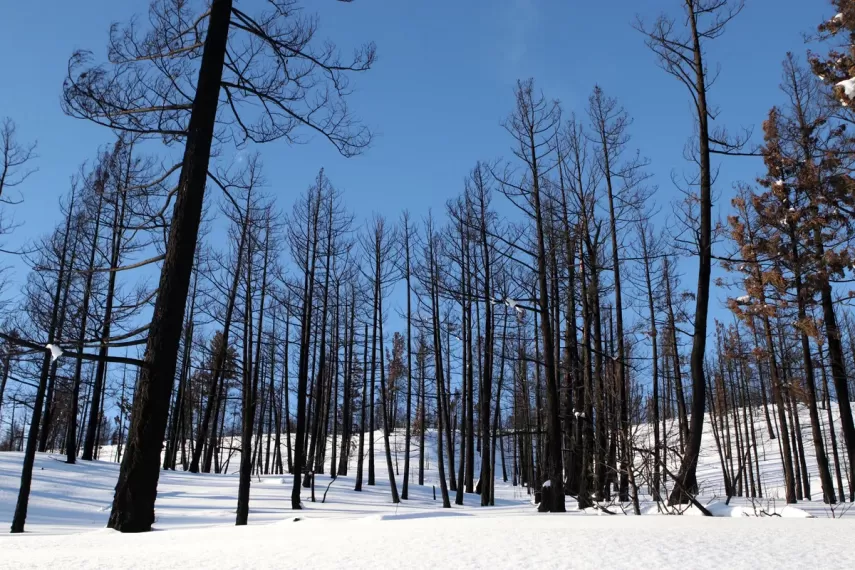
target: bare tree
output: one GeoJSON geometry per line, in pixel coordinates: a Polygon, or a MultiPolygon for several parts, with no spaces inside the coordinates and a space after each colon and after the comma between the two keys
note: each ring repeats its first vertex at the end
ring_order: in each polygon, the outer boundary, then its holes
{"type": "Polygon", "coordinates": [[[36,143],[21,143],[17,136],[17,127],[14,121],[7,117],[0,124],[0,203],[12,205],[22,202],[22,197],[9,195],[12,191],[23,183],[35,170],[27,165],[36,158],[36,143]]]}
{"type": "Polygon", "coordinates": [[[346,156],[360,152],[370,142],[370,134],[353,121],[344,102],[348,92],[347,72],[368,70],[374,59],[373,44],[359,50],[350,63],[343,63],[330,43],[319,49],[314,47],[315,20],[300,17],[293,0],[269,2],[267,11],[254,18],[233,6],[232,0],[215,0],[206,9],[178,0],[155,0],[150,7],[151,29],[140,32],[135,21],[125,28],[112,26],[108,51],[111,66],[90,66],[91,54],[77,51],[72,57],[63,90],[63,108],[68,114],[119,130],[162,137],[167,143],[183,140],[185,145],[164,261],[145,354],[145,364],[139,379],[126,452],[119,477],[109,527],[125,532],[149,531],[153,520],[160,460],[160,444],[165,432],[171,383],[174,377],[216,123],[219,108],[232,113],[235,139],[264,142],[280,139],[295,142],[298,128],[305,126],[327,138],[346,156]],[[265,110],[253,124],[247,119],[246,108],[258,102],[265,110]]]}
{"type": "MultiPolygon", "coordinates": [[[[515,107],[503,125],[515,142],[512,151],[523,165],[521,174],[516,177],[511,169],[497,175],[500,189],[519,208],[526,213],[533,225],[533,251],[528,252],[533,258],[537,280],[536,300],[539,319],[546,392],[545,423],[546,435],[543,458],[545,479],[543,497],[539,509],[543,512],[565,512],[560,402],[554,348],[555,344],[552,319],[550,292],[549,261],[546,242],[550,219],[547,215],[551,208],[543,188],[545,177],[556,164],[557,128],[560,123],[560,107],[557,101],[550,101],[535,91],[533,80],[518,81],[515,91],[515,107]]],[[[540,366],[535,366],[536,375],[540,374],[540,366]]]]}
{"type": "Polygon", "coordinates": [[[680,0],[683,14],[682,25],[678,24],[676,18],[663,15],[649,28],[638,22],[636,27],[646,36],[648,47],[657,55],[661,67],[680,81],[688,90],[696,111],[697,159],[699,170],[699,225],[696,229],[699,269],[690,366],[693,390],[691,424],[683,460],[677,475],[678,482],[669,498],[672,503],[686,503],[689,499],[688,494],[697,490],[696,471],[700,451],[704,419],[706,382],[704,372],[712,254],[712,194],[713,176],[711,157],[712,152],[726,152],[721,147],[734,147],[726,142],[723,131],[713,132],[708,123],[717,116],[707,99],[709,88],[714,84],[717,73],[709,74],[705,48],[707,43],[721,37],[728,23],[738,15],[744,5],[743,0],[680,0]]]}

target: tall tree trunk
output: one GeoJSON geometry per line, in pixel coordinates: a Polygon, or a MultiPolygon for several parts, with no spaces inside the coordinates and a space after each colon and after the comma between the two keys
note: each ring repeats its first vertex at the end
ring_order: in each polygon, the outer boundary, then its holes
{"type": "MultiPolygon", "coordinates": [[[[836,502],[833,484],[824,447],[817,405],[815,375],[808,336],[801,330],[800,335],[804,372],[804,380],[811,423],[815,454],[825,502],[831,504],[836,502]]],[[[795,232],[791,228],[790,235],[792,255],[796,265],[794,269],[794,283],[797,300],[797,313],[800,322],[805,322],[807,318],[806,305],[808,292],[803,288],[801,270],[799,264],[800,254],[797,246],[795,232]]]]}
{"type": "Polygon", "coordinates": [[[323,464],[316,456],[318,449],[323,447],[321,443],[326,419],[324,396],[328,382],[327,375],[327,319],[329,296],[329,284],[331,273],[332,235],[332,205],[331,203],[326,240],[327,253],[325,257],[325,269],[321,315],[321,326],[319,340],[320,350],[317,373],[315,377],[315,401],[313,419],[312,437],[307,458],[307,469],[303,481],[303,487],[309,488],[313,480],[314,473],[319,470],[318,466],[323,464]],[[314,462],[314,467],[310,464],[314,462]]]}
{"type": "MultiPolygon", "coordinates": [[[[791,444],[784,400],[784,389],[779,374],[779,369],[775,349],[770,320],[767,314],[762,316],[771,380],[771,387],[778,418],[778,426],[783,457],[783,464],[785,480],[785,496],[787,503],[795,503],[797,498],[796,491],[796,482],[799,478],[794,475],[794,470],[791,444]]],[[[760,302],[765,303],[765,294],[761,292],[760,302]]],[[[759,274],[759,268],[755,267],[755,274],[759,274]]]]}
{"type": "Polygon", "coordinates": [[[318,223],[323,182],[323,170],[318,174],[317,193],[310,218],[311,230],[307,228],[306,265],[308,269],[304,277],[300,349],[298,368],[297,412],[296,440],[294,461],[292,499],[292,509],[297,510],[302,508],[300,498],[301,487],[300,486],[305,460],[306,411],[309,369],[309,352],[311,336],[313,305],[313,292],[315,284],[315,273],[317,257],[318,237],[318,223]]]}
{"type": "MultiPolygon", "coordinates": [[[[337,477],[337,468],[336,461],[338,430],[337,432],[339,380],[339,354],[340,350],[339,345],[340,336],[341,310],[340,283],[336,284],[336,307],[334,333],[334,351],[333,370],[334,384],[332,392],[332,415],[331,420],[333,428],[333,433],[331,447],[330,476],[334,479],[337,477]]],[[[347,313],[345,305],[344,314],[346,318],[347,313]]],[[[345,349],[345,363],[347,354],[345,349]]]]}
{"type": "Polygon", "coordinates": [[[439,311],[439,298],[436,279],[438,277],[437,262],[433,249],[433,241],[435,237],[430,230],[427,236],[429,244],[430,284],[433,332],[433,350],[435,359],[437,426],[437,442],[438,450],[437,455],[438,475],[440,482],[443,508],[451,508],[448,486],[446,480],[442,439],[443,423],[443,396],[445,379],[443,366],[439,311]]]}
{"type": "MultiPolygon", "coordinates": [[[[278,424],[275,382],[275,356],[276,334],[276,313],[274,309],[272,316],[273,321],[269,341],[270,345],[269,362],[269,384],[268,397],[269,401],[267,406],[268,410],[268,420],[266,434],[266,443],[264,475],[270,474],[271,435],[274,430],[273,425],[275,421],[278,424]]],[[[275,458],[279,443],[278,428],[276,430],[276,447],[274,450],[274,472],[275,470],[275,458]]]]}
{"type": "MultiPolygon", "coordinates": [[[[810,499],[810,484],[804,451],[798,406],[792,395],[787,365],[785,359],[782,368],[782,389],[784,393],[790,424],[794,425],[791,432],[793,440],[792,448],[795,455],[794,461],[796,486],[795,490],[797,500],[810,499]]],[[[782,360],[786,358],[785,353],[785,345],[781,341],[782,353],[782,360]]]]}
{"type": "Polygon", "coordinates": [[[362,489],[365,448],[366,414],[367,409],[366,404],[366,397],[368,393],[368,387],[367,383],[368,373],[368,325],[366,321],[364,326],[363,345],[362,375],[361,404],[360,425],[355,486],[354,491],[361,491],[362,489]]]}
{"type": "Polygon", "coordinates": [[[694,3],[689,8],[689,20],[694,59],[692,67],[695,73],[695,84],[697,107],[700,177],[699,184],[700,194],[699,198],[700,226],[698,230],[698,254],[699,258],[694,328],[690,358],[690,370],[692,381],[692,410],[686,448],[677,477],[679,484],[674,486],[670,499],[670,503],[684,503],[689,501],[687,494],[697,492],[696,470],[701,448],[705,410],[705,391],[706,385],[704,369],[710,285],[712,250],[712,185],[713,177],[710,156],[709,113],[707,103],[707,72],[703,57],[697,20],[697,10],[694,3]]]}
{"type": "MultiPolygon", "coordinates": [[[[490,432],[490,408],[492,401],[493,363],[495,343],[494,338],[492,275],[492,268],[487,227],[488,213],[482,169],[478,168],[476,173],[477,177],[480,230],[481,260],[483,267],[483,295],[486,300],[484,304],[484,351],[479,395],[480,401],[480,415],[482,446],[480,479],[482,488],[481,506],[494,505],[495,457],[496,432],[499,418],[498,414],[494,417],[492,438],[490,432]],[[491,441],[489,448],[485,442],[491,441]]],[[[507,311],[505,311],[504,327],[502,341],[502,352],[499,382],[497,390],[496,410],[499,410],[502,382],[504,370],[504,343],[507,331],[507,311]]]]}
{"type": "MultiPolygon", "coordinates": [[[[608,203],[611,245],[611,254],[613,267],[616,323],[616,381],[618,385],[618,393],[620,412],[620,430],[621,438],[619,498],[623,502],[629,501],[628,476],[630,454],[628,438],[628,417],[627,404],[625,359],[622,294],[619,249],[611,165],[612,151],[605,117],[602,113],[602,100],[599,98],[600,112],[597,116],[599,120],[595,127],[600,140],[602,156],[602,171],[606,184],[608,203]]],[[[600,94],[599,88],[595,88],[595,98],[600,94]]]]}
{"type": "MultiPolygon", "coordinates": [[[[193,323],[193,308],[191,307],[190,317],[185,327],[183,360],[180,374],[178,388],[174,402],[168,432],[167,446],[163,461],[163,468],[175,470],[177,454],[177,447],[179,432],[182,428],[184,418],[186,385],[188,381],[191,367],[190,363],[192,347],[193,323]]],[[[195,292],[192,298],[195,302],[195,292]]]]}
{"type": "Polygon", "coordinates": [[[590,255],[591,263],[590,267],[591,277],[589,283],[589,296],[588,301],[592,318],[594,365],[594,376],[597,384],[594,388],[596,411],[596,440],[593,444],[595,449],[595,495],[600,501],[609,494],[606,473],[607,431],[606,390],[604,378],[602,328],[602,322],[599,287],[599,271],[597,267],[597,257],[596,250],[592,250],[590,255]]]}
{"type": "Polygon", "coordinates": [[[405,274],[407,301],[406,317],[407,335],[407,383],[405,441],[405,455],[404,472],[401,495],[401,499],[408,500],[408,495],[410,472],[411,436],[412,394],[412,335],[411,278],[410,255],[410,228],[408,219],[405,215],[404,222],[404,240],[405,274]]]}
{"type": "Polygon", "coordinates": [[[10,374],[11,366],[11,354],[12,346],[7,346],[5,354],[3,358],[3,370],[2,377],[0,377],[0,411],[2,411],[2,406],[5,389],[10,374]]]}
{"type": "Polygon", "coordinates": [[[420,441],[419,446],[419,485],[424,486],[425,451],[427,424],[426,426],[427,416],[426,407],[427,403],[426,390],[426,374],[425,369],[427,357],[423,350],[423,347],[420,343],[419,370],[420,381],[419,394],[420,403],[419,408],[420,441]]]}
{"type": "MultiPolygon", "coordinates": [[[[76,243],[79,232],[75,232],[75,244],[71,249],[71,258],[68,264],[68,268],[65,267],[68,247],[65,237],[60,258],[60,271],[58,277],[58,286],[62,287],[62,300],[59,307],[59,314],[55,333],[55,338],[61,338],[65,327],[65,322],[67,315],[68,299],[71,287],[72,277],[70,268],[74,268],[77,250],[76,243]],[[62,279],[59,278],[67,273],[62,279]]],[[[50,367],[50,372],[47,381],[42,427],[39,433],[38,451],[43,452],[47,451],[48,439],[51,432],[53,420],[53,398],[57,372],[57,367],[50,367]]],[[[67,216],[65,235],[68,235],[71,230],[71,224],[74,208],[75,194],[73,189],[67,216]]]]}
{"type": "MultiPolygon", "coordinates": [[[[444,419],[446,443],[448,451],[449,490],[456,493],[458,483],[456,478],[454,458],[455,440],[455,426],[452,419],[452,408],[450,400],[451,394],[451,374],[450,323],[446,330],[446,368],[443,375],[447,383],[443,385],[443,405],[441,409],[444,415],[444,419]]],[[[440,295],[437,291],[437,299],[440,295]]]]}
{"type": "MultiPolygon", "coordinates": [[[[11,527],[11,533],[23,533],[27,515],[34,463],[38,440],[40,417],[43,407],[48,378],[56,369],[56,360],[52,361],[49,349],[43,356],[38,385],[36,391],[21,474],[19,491],[11,527]]],[[[74,203],[73,193],[69,205],[69,214],[61,248],[60,261],[52,302],[52,307],[50,325],[48,329],[47,344],[52,344],[56,341],[57,325],[59,320],[60,300],[65,280],[66,267],[65,261],[70,239],[71,222],[74,203]]],[[[14,431],[14,419],[11,424],[14,431]]]]}
{"type": "Polygon", "coordinates": [[[338,471],[338,475],[347,475],[352,434],[353,413],[352,408],[353,392],[352,394],[353,368],[356,330],[355,325],[355,290],[351,289],[350,322],[347,328],[349,335],[345,348],[346,357],[345,366],[344,393],[342,428],[342,439],[338,471]]]}
{"type": "Polygon", "coordinates": [[[673,365],[674,390],[675,392],[678,417],[679,435],[681,448],[685,449],[685,444],[689,437],[689,426],[683,386],[676,323],[673,306],[673,296],[670,265],[670,259],[666,256],[663,261],[663,278],[666,289],[666,300],[668,312],[668,328],[671,336],[673,365]]]}
{"type": "Polygon", "coordinates": [[[580,450],[579,473],[579,487],[577,497],[577,505],[580,510],[590,507],[591,503],[589,480],[596,468],[593,464],[594,453],[593,420],[593,379],[591,337],[592,319],[589,307],[589,296],[586,263],[584,253],[580,251],[580,289],[581,293],[583,330],[582,343],[582,382],[578,382],[576,400],[579,407],[578,414],[574,413],[575,420],[576,444],[580,450]]]}
{"type": "MultiPolygon", "coordinates": [[[[367,484],[370,486],[375,486],[374,446],[375,438],[375,397],[377,353],[378,309],[378,305],[380,294],[380,277],[379,260],[375,267],[372,316],[371,358],[370,371],[369,427],[368,456],[368,477],[367,484]]],[[[383,367],[384,357],[381,346],[380,362],[383,367]]],[[[375,251],[375,255],[379,256],[379,243],[375,251]]]]}
{"type": "Polygon", "coordinates": [[[460,408],[460,453],[458,469],[458,487],[456,491],[455,504],[463,506],[467,472],[466,465],[469,444],[468,417],[468,402],[471,388],[469,381],[471,368],[473,367],[471,344],[472,328],[470,324],[471,314],[468,301],[467,264],[467,253],[468,247],[462,219],[459,224],[460,242],[460,265],[461,271],[460,280],[461,302],[461,338],[462,342],[461,353],[462,358],[461,379],[461,388],[459,404],[460,408]]]}
{"type": "MultiPolygon", "coordinates": [[[[462,403],[466,407],[465,418],[465,430],[466,434],[465,443],[465,454],[466,464],[461,485],[465,487],[465,493],[475,493],[474,482],[474,460],[476,445],[475,437],[474,406],[475,392],[474,385],[475,357],[473,353],[473,345],[479,345],[477,360],[480,371],[484,367],[480,366],[482,358],[480,347],[480,310],[476,310],[475,320],[477,324],[475,336],[473,333],[473,326],[472,301],[468,301],[467,306],[467,358],[468,368],[464,369],[465,381],[467,385],[466,396],[462,403]]],[[[471,250],[467,239],[466,256],[466,289],[470,296],[472,295],[472,268],[471,250]]],[[[478,449],[481,450],[480,443],[481,439],[479,434],[478,443],[478,449]]],[[[485,460],[482,453],[482,466],[485,460]]],[[[463,442],[461,438],[461,448],[463,448],[463,442]]],[[[489,419],[489,405],[487,407],[489,419]]]]}
{"type": "Polygon", "coordinates": [[[228,35],[232,0],[212,0],[197,86],[188,127],[184,157],[164,261],[145,353],[145,362],[136,390],[128,443],[118,479],[111,515],[108,524],[110,528],[124,532],[149,531],[154,520],[154,506],[160,467],[160,454],[166,426],[170,394],[174,377],[188,291],[201,214],[228,35]]]}
{"type": "MultiPolygon", "coordinates": [[[[392,459],[390,441],[390,416],[388,408],[387,410],[389,400],[385,375],[385,365],[381,362],[380,374],[381,390],[381,396],[383,408],[382,412],[383,418],[383,428],[384,444],[389,481],[393,503],[399,503],[400,499],[398,493],[392,459]]],[[[381,356],[383,353],[384,342],[383,327],[382,294],[381,292],[378,301],[378,314],[381,356]]]]}
{"type": "MultiPolygon", "coordinates": [[[[844,444],[848,458],[848,470],[850,475],[849,498],[850,502],[855,501],[855,487],[850,482],[855,479],[855,423],[853,419],[848,382],[844,362],[840,331],[838,326],[833,304],[831,286],[824,278],[821,287],[821,301],[828,345],[828,353],[833,382],[837,398],[841,428],[844,444]]],[[[815,232],[817,245],[819,247],[818,256],[822,257],[823,253],[821,232],[818,228],[815,232]]],[[[831,428],[831,414],[829,410],[829,420],[831,428]]]]}
{"type": "MultiPolygon", "coordinates": [[[[285,404],[284,406],[285,395],[288,389],[287,380],[283,378],[279,385],[278,395],[274,409],[276,413],[275,422],[275,435],[274,450],[275,473],[280,475],[285,473],[282,456],[282,450],[281,435],[283,423],[283,417],[285,413],[285,404]]],[[[277,346],[279,341],[276,335],[275,328],[275,319],[274,322],[274,331],[271,341],[277,346]]],[[[271,365],[271,376],[275,375],[275,367],[271,365]]],[[[288,354],[286,341],[285,359],[287,359],[288,354]]],[[[274,310],[274,319],[277,314],[274,310]]],[[[287,446],[290,448],[290,441],[287,446]]],[[[287,370],[287,363],[285,367],[287,370]]]]}
{"type": "MultiPolygon", "coordinates": [[[[108,278],[108,282],[103,319],[102,340],[99,350],[99,357],[103,359],[98,361],[93,392],[93,400],[82,455],[82,460],[92,460],[95,443],[95,410],[103,405],[103,394],[107,371],[107,364],[105,358],[108,354],[107,342],[110,337],[111,331],[113,307],[117,275],[117,271],[110,271],[108,278]]],[[[110,269],[119,268],[124,232],[127,199],[126,192],[129,185],[131,160],[132,154],[128,151],[128,162],[125,178],[120,188],[117,189],[112,226],[110,265],[110,269]]]]}
{"type": "MultiPolygon", "coordinates": [[[[246,315],[245,322],[247,326],[244,340],[246,347],[247,358],[244,362],[244,392],[242,400],[243,412],[241,443],[241,456],[236,525],[246,525],[248,520],[252,464],[252,450],[253,424],[255,420],[258,390],[261,368],[260,362],[261,344],[267,287],[267,273],[270,244],[270,221],[268,212],[262,267],[261,285],[255,345],[253,352],[251,335],[252,299],[252,275],[253,263],[251,249],[247,259],[247,291],[245,311],[246,315]]],[[[263,416],[263,411],[258,420],[260,425],[263,416]]],[[[262,435],[259,426],[258,437],[262,435]]]]}
{"type": "Polygon", "coordinates": [[[290,294],[286,302],[286,320],[285,343],[285,350],[283,366],[283,377],[282,381],[284,388],[284,411],[283,411],[286,434],[286,442],[287,464],[288,473],[294,474],[292,447],[292,437],[290,407],[290,383],[289,367],[290,357],[290,294]]]}
{"type": "Polygon", "coordinates": [[[542,500],[539,511],[544,512],[565,512],[563,468],[563,457],[561,447],[560,403],[553,348],[554,342],[550,316],[546,264],[546,255],[544,235],[544,225],[540,197],[540,184],[533,132],[529,152],[534,165],[533,196],[537,241],[537,262],[539,306],[541,316],[540,325],[544,348],[543,354],[546,385],[546,422],[545,473],[550,483],[548,496],[549,500],[542,500]]]}
{"type": "Polygon", "coordinates": [[[210,472],[212,459],[212,455],[216,440],[216,419],[218,415],[229,344],[230,335],[240,280],[241,269],[243,262],[248,239],[251,193],[248,191],[245,204],[246,210],[241,225],[241,231],[238,243],[237,253],[230,291],[227,301],[223,327],[222,342],[214,359],[214,365],[207,391],[207,397],[199,428],[197,434],[196,444],[192,456],[189,470],[193,473],[199,472],[199,465],[202,458],[206,438],[210,440],[203,461],[202,471],[206,473],[210,472]],[[208,428],[211,424],[211,418],[215,418],[213,427],[208,428]]]}
{"type": "Polygon", "coordinates": [[[659,378],[658,345],[657,341],[658,335],[654,297],[650,263],[651,259],[650,244],[647,243],[647,231],[643,225],[639,232],[639,236],[644,268],[644,275],[647,297],[649,317],[649,335],[651,340],[652,388],[652,400],[651,405],[654,440],[652,486],[652,496],[655,501],[659,502],[661,487],[660,471],[661,455],[659,421],[659,378]]]}
{"type": "Polygon", "coordinates": [[[198,269],[194,276],[194,281],[190,311],[185,327],[182,367],[179,376],[179,383],[171,417],[171,421],[168,432],[169,436],[165,455],[162,468],[175,470],[179,432],[184,424],[185,400],[186,387],[190,377],[195,308],[198,283],[198,269]]]}
{"type": "MultiPolygon", "coordinates": [[[[95,191],[98,195],[97,204],[94,213],[94,227],[91,245],[81,306],[80,327],[77,348],[78,352],[82,352],[87,334],[87,329],[95,265],[95,259],[98,248],[101,224],[101,215],[105,186],[107,182],[107,173],[102,173],[96,183],[95,191]]],[[[80,390],[82,367],[82,359],[77,359],[75,366],[75,370],[72,382],[71,402],[70,406],[66,436],[66,462],[73,465],[76,461],[78,447],[77,438],[79,394],[80,390]]],[[[93,405],[94,412],[96,416],[100,409],[93,405]]],[[[158,468],[160,459],[158,455],[158,468]]]]}
{"type": "MultiPolygon", "coordinates": [[[[487,475],[484,474],[484,469],[482,464],[481,486],[482,488],[482,506],[495,506],[495,451],[497,440],[497,434],[499,426],[501,422],[501,400],[504,376],[505,360],[505,340],[507,337],[507,323],[508,319],[507,310],[503,317],[502,344],[500,358],[499,375],[496,396],[496,403],[494,411],[490,448],[489,455],[485,454],[490,460],[489,470],[487,475]],[[488,495],[488,500],[485,505],[484,495],[488,495]]],[[[503,474],[505,472],[504,463],[504,453],[502,453],[503,474]]],[[[507,478],[505,473],[503,478],[506,483],[507,478]]],[[[488,294],[487,298],[492,299],[488,294]]],[[[482,456],[482,462],[485,460],[482,456]]]]}
{"type": "Polygon", "coordinates": [[[839,495],[838,499],[840,503],[845,502],[845,493],[842,479],[841,462],[838,450],[837,439],[834,426],[834,422],[830,399],[828,379],[825,366],[825,358],[823,354],[822,346],[820,343],[819,348],[819,353],[823,386],[823,406],[826,410],[827,414],[828,427],[827,431],[830,439],[835,470],[835,476],[839,495]]]}

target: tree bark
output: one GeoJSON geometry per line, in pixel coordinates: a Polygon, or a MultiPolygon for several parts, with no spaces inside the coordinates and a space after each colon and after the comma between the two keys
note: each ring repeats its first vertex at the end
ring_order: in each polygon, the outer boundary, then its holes
{"type": "Polygon", "coordinates": [[[232,0],[213,0],[194,102],[192,108],[177,196],[146,348],[145,364],[137,384],[128,443],[121,467],[108,527],[124,532],[149,531],[154,521],[154,507],[160,464],[160,456],[168,412],[169,396],[174,378],[185,307],[201,215],[227,41],[232,0]]]}

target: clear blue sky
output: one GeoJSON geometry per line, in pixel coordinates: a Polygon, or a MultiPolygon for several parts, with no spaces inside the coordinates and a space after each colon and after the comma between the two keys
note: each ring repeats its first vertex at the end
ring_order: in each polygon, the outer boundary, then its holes
{"type": "MultiPolygon", "coordinates": [[[[545,0],[394,2],[358,0],[349,5],[327,0],[303,3],[321,14],[321,36],[331,38],[346,51],[365,40],[376,41],[379,57],[375,68],[356,79],[352,107],[379,136],[365,156],[345,160],[321,139],[295,149],[276,142],[263,149],[270,189],[286,209],[322,165],[360,219],[375,211],[396,219],[405,207],[419,216],[429,208],[441,210],[446,200],[461,191],[463,177],[477,160],[509,155],[510,140],[499,125],[511,107],[515,79],[532,76],[549,97],[561,99],[565,112],[583,112],[588,94],[595,82],[620,100],[634,118],[633,141],[650,160],[663,210],[676,194],[669,173],[686,168],[681,152],[692,125],[688,98],[683,86],[658,68],[642,37],[630,25],[637,13],[650,22],[661,9],[679,10],[679,0],[588,2],[545,0]]],[[[16,119],[22,139],[38,139],[38,172],[25,185],[26,203],[16,209],[16,219],[24,223],[11,242],[49,230],[58,219],[57,197],[67,190],[69,177],[81,162],[93,157],[98,146],[111,140],[103,128],[63,116],[58,103],[69,54],[81,47],[103,54],[109,24],[146,10],[146,3],[111,0],[54,1],[6,2],[0,12],[0,115],[16,119]]],[[[722,74],[710,98],[722,111],[719,121],[732,127],[759,125],[771,105],[779,102],[780,63],[788,50],[804,55],[803,33],[811,31],[832,10],[827,0],[747,0],[747,7],[710,51],[709,60],[722,64],[722,74]]],[[[755,159],[730,159],[723,167],[717,188],[726,197],[734,180],[752,180],[761,166],[755,159]]],[[[251,13],[258,0],[238,2],[251,13]]]]}

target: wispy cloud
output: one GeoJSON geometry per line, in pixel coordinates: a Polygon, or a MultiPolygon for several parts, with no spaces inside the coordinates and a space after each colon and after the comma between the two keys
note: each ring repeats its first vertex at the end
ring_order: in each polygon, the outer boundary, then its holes
{"type": "Polygon", "coordinates": [[[503,64],[515,75],[519,75],[525,58],[529,50],[529,42],[536,29],[539,17],[539,11],[536,0],[513,0],[503,3],[502,18],[502,27],[507,31],[499,38],[503,45],[503,64]]]}

